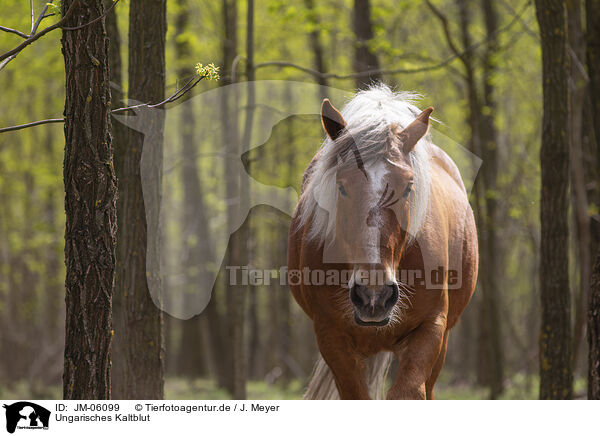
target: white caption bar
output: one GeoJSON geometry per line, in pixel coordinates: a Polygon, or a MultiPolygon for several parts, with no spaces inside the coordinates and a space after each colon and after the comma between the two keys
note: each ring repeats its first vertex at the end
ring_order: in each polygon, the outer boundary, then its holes
{"type": "Polygon", "coordinates": [[[285,435],[357,434],[416,435],[439,434],[475,435],[540,434],[570,434],[597,433],[598,402],[577,401],[434,401],[430,402],[344,401],[315,402],[301,401],[70,401],[3,400],[2,430],[19,436],[40,435],[34,431],[44,429],[43,436],[58,435],[112,436],[124,434],[196,434],[285,435]]]}

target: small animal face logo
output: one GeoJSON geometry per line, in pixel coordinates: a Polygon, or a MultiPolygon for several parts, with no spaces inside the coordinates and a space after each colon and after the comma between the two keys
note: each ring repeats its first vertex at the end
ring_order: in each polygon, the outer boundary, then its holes
{"type": "Polygon", "coordinates": [[[10,405],[4,405],[6,417],[6,428],[9,433],[14,433],[16,429],[49,429],[50,411],[43,407],[31,402],[21,401],[23,402],[17,402],[10,405]]]}

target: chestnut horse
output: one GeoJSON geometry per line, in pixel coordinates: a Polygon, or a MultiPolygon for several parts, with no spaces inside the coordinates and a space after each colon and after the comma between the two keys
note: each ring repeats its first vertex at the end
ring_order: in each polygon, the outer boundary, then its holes
{"type": "Polygon", "coordinates": [[[302,277],[289,283],[297,302],[312,320],[321,357],[304,398],[317,399],[368,399],[379,394],[393,355],[398,359],[397,375],[387,394],[388,399],[434,399],[433,388],[444,362],[449,331],[455,325],[474,292],[478,266],[478,248],[475,221],[458,168],[448,155],[432,143],[428,132],[431,107],[421,112],[413,105],[414,95],[393,92],[383,84],[357,93],[340,114],[326,98],[321,107],[321,119],[327,138],[305,172],[300,199],[293,216],[289,236],[288,271],[302,277]],[[314,283],[315,271],[328,278],[314,283]]]}

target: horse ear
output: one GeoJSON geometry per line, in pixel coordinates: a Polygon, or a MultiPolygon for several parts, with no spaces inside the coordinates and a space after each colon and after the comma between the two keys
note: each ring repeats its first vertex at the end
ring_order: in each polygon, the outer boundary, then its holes
{"type": "Polygon", "coordinates": [[[346,122],[339,111],[330,103],[329,99],[325,98],[322,103],[321,112],[321,119],[323,127],[328,136],[333,140],[337,139],[343,130],[346,126],[346,122]]]}
{"type": "Polygon", "coordinates": [[[415,120],[398,134],[398,138],[400,142],[400,146],[405,153],[411,152],[415,147],[417,143],[427,132],[429,128],[429,120],[430,114],[434,111],[433,107],[429,107],[422,112],[415,120]]]}

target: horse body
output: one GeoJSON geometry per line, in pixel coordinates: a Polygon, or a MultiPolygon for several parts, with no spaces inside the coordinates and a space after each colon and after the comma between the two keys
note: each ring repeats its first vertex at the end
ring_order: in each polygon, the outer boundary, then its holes
{"type": "MultiPolygon", "coordinates": [[[[449,329],[455,325],[474,291],[478,264],[477,238],[473,214],[457,166],[443,151],[424,138],[426,127],[412,123],[392,117],[383,124],[393,133],[379,147],[387,153],[373,152],[373,142],[366,148],[357,134],[351,141],[359,172],[347,177],[337,164],[340,193],[334,210],[328,210],[330,239],[315,237],[315,226],[328,227],[319,221],[317,208],[328,203],[311,200],[317,183],[321,183],[323,160],[331,156],[331,147],[348,148],[341,144],[345,139],[335,135],[352,128],[352,113],[347,126],[341,114],[332,111],[324,105],[323,117],[325,129],[331,137],[309,165],[299,203],[292,219],[289,241],[288,264],[290,270],[354,270],[349,286],[300,284],[290,286],[294,297],[313,322],[319,349],[331,373],[323,372],[314,376],[333,377],[340,397],[344,399],[369,399],[370,374],[385,374],[370,367],[369,360],[382,351],[394,353],[399,362],[397,376],[387,395],[389,399],[433,399],[433,386],[444,363],[449,329]],[[362,254],[363,246],[369,246],[358,261],[342,256],[329,263],[327,251],[341,239],[360,239],[360,246],[339,242],[345,255],[362,254]],[[384,284],[357,284],[356,278],[361,270],[382,271],[386,278],[384,284]],[[403,270],[413,272],[426,280],[405,286],[398,278],[403,270]],[[363,208],[355,201],[369,195],[382,196],[377,205],[363,208]],[[414,155],[416,148],[428,174],[418,177],[414,155]],[[427,279],[441,270],[441,280],[433,287],[427,279]],[[419,198],[426,198],[425,213],[417,211],[419,198]],[[356,228],[362,216],[366,216],[367,225],[360,229],[356,228]],[[409,195],[399,196],[406,183],[409,195]],[[379,256],[371,256],[375,245],[379,256]],[[342,197],[354,198],[351,204],[342,197]],[[368,243],[369,238],[381,240],[368,243]],[[328,123],[332,117],[337,124],[328,123]]],[[[386,103],[398,105],[398,97],[384,86],[358,95],[368,104],[375,102],[374,111],[382,109],[385,118],[386,103]]],[[[410,118],[414,108],[407,102],[404,106],[410,118]]],[[[416,119],[427,123],[430,111],[416,119]]],[[[389,365],[389,360],[379,359],[381,365],[389,365]]]]}

